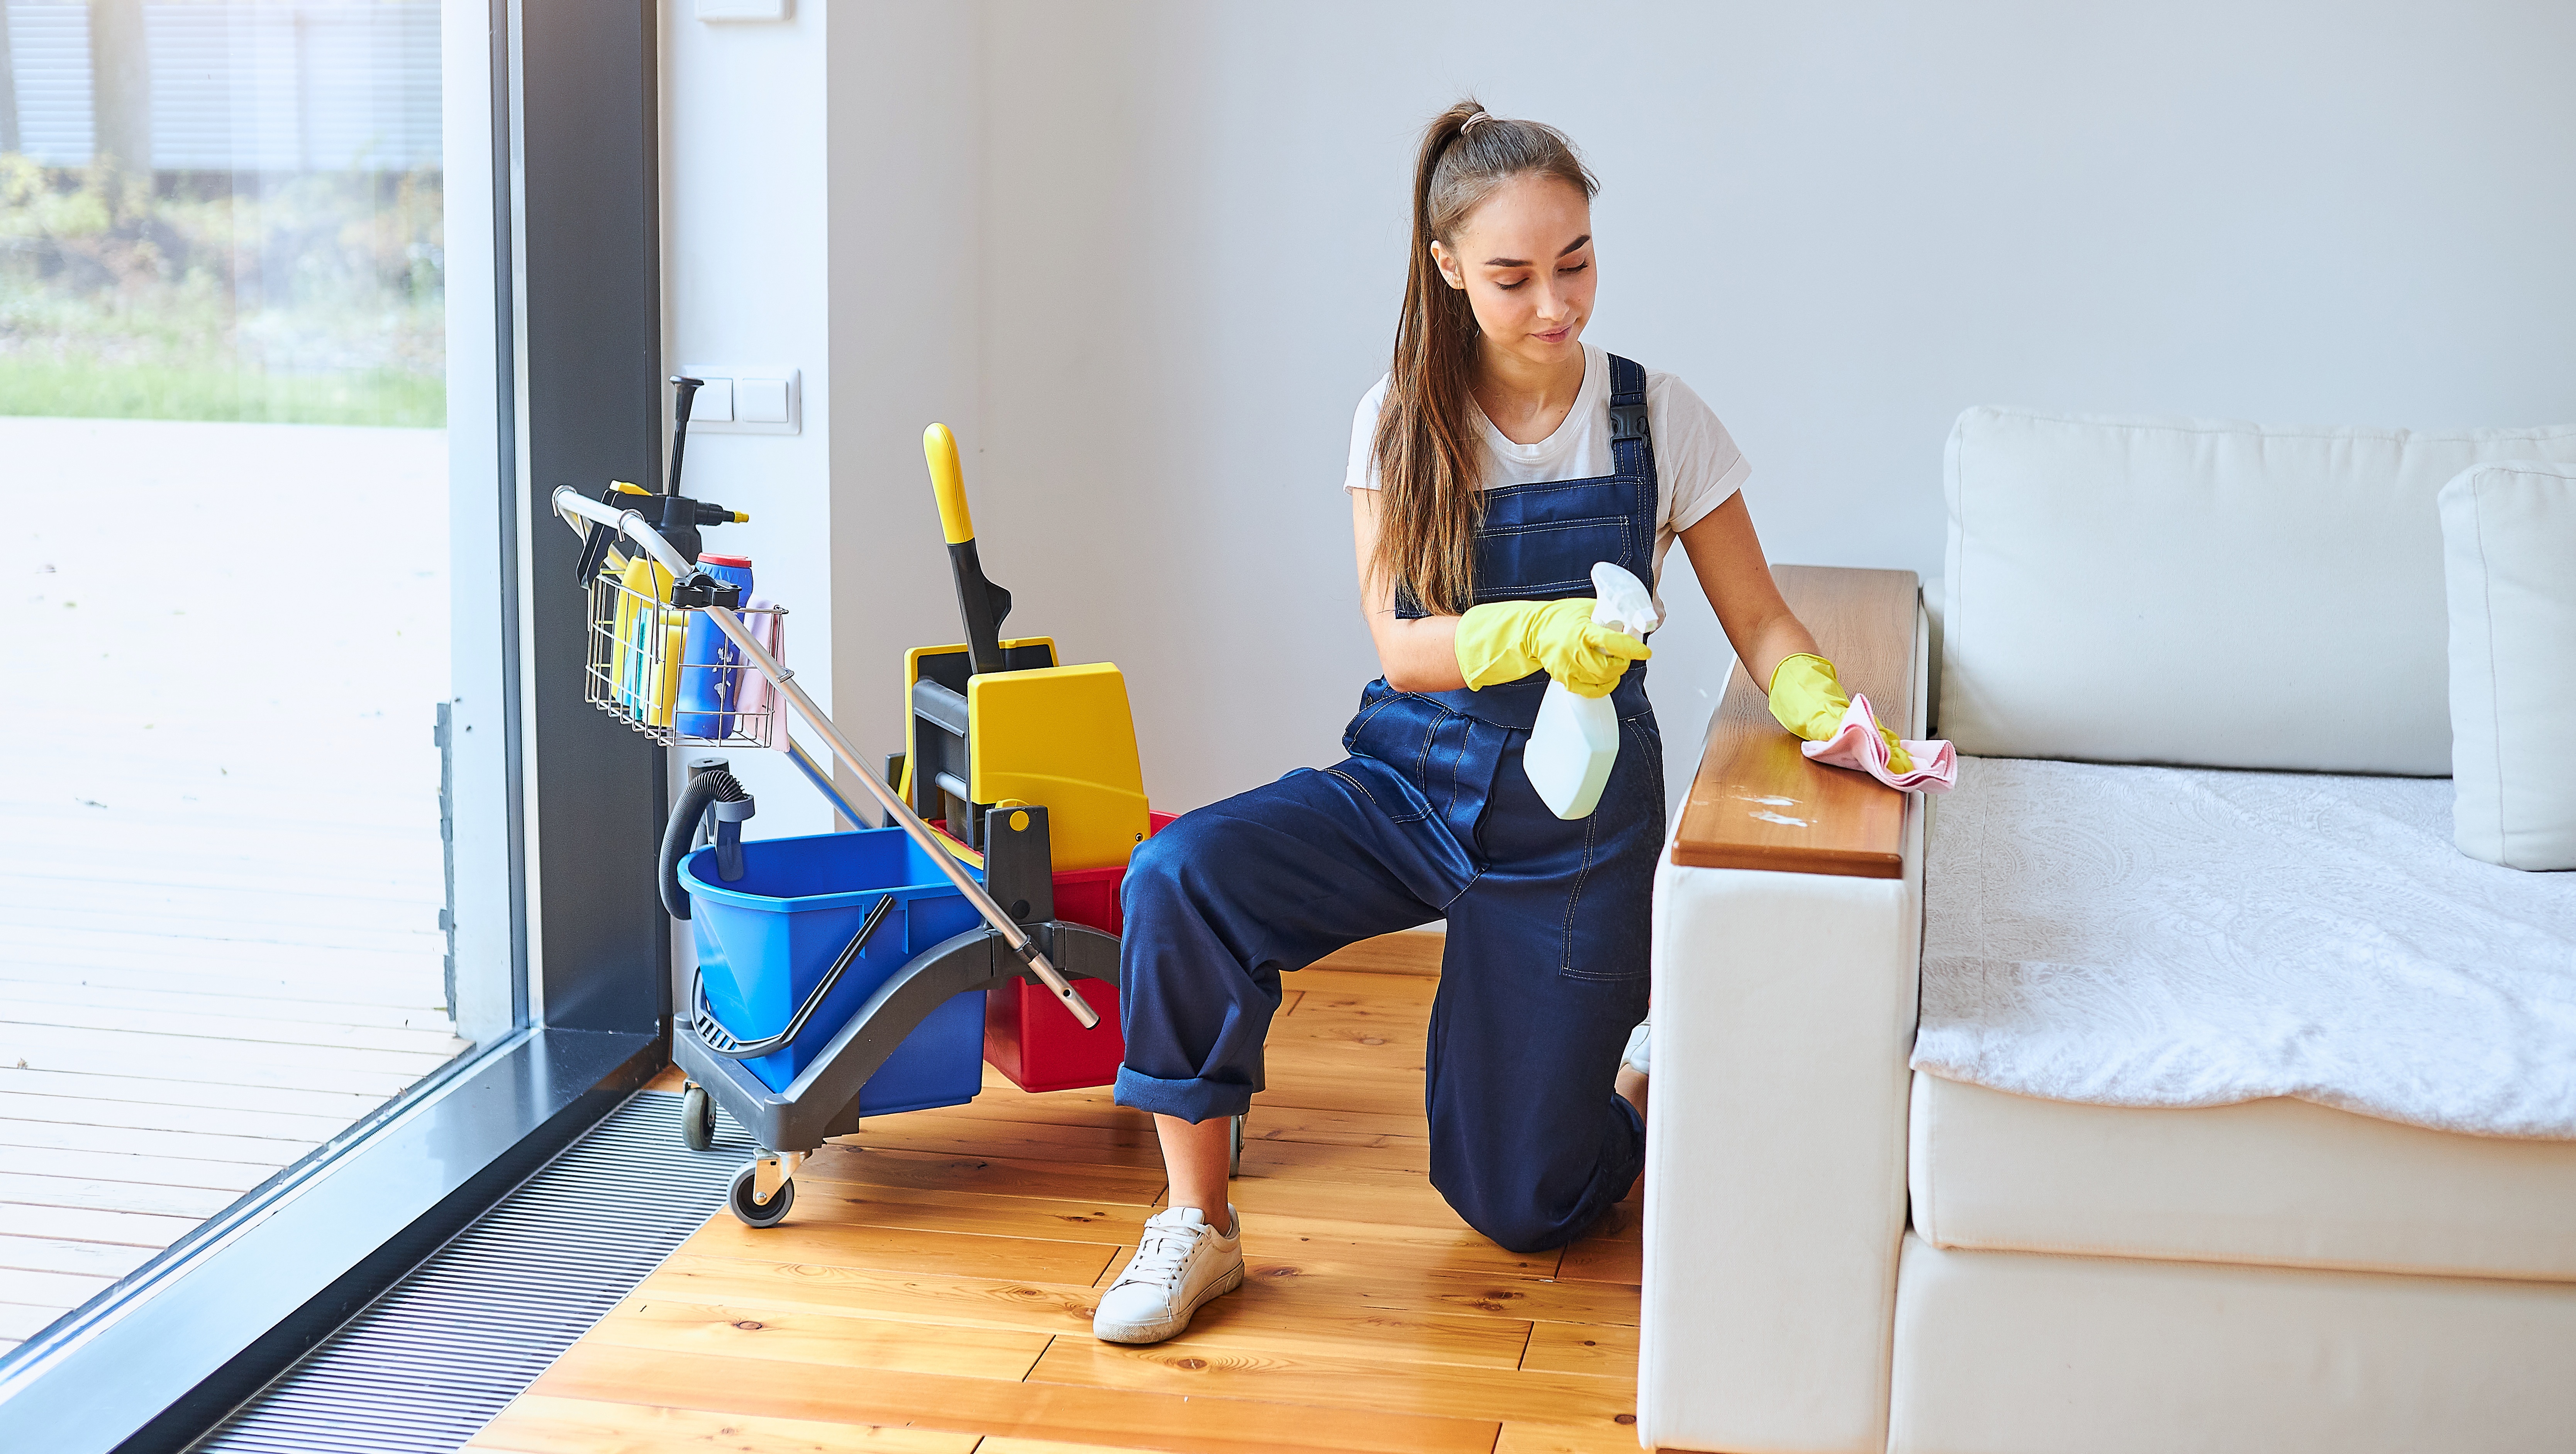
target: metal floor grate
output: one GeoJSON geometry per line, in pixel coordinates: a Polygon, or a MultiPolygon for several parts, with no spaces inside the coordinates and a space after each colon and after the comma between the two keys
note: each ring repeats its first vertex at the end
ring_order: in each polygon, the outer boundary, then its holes
{"type": "Polygon", "coordinates": [[[463,1231],[192,1448],[192,1454],[301,1454],[343,1450],[379,1454],[448,1454],[465,1443],[721,1206],[732,1176],[754,1152],[748,1138],[719,1112],[714,1150],[694,1154],[679,1144],[679,1094],[640,1092],[463,1231]]]}

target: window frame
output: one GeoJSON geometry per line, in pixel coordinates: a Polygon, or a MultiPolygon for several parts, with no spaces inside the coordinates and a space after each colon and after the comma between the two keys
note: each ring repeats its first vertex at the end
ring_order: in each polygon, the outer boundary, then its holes
{"type": "Polygon", "coordinates": [[[459,822],[455,953],[485,997],[474,1003],[460,977],[460,1018],[483,1045],[298,1161],[0,1361],[0,1444],[60,1451],[184,1449],[669,1063],[670,945],[654,882],[667,753],[582,700],[587,598],[572,579],[577,543],[545,504],[556,484],[659,477],[661,416],[656,0],[490,0],[449,16],[448,64],[473,53],[468,26],[484,31],[490,71],[447,97],[489,95],[489,203],[488,274],[450,225],[448,255],[491,281],[491,328],[451,323],[450,443],[455,481],[491,480],[497,492],[453,491],[458,666],[449,736],[458,802],[502,805],[459,822]]]}

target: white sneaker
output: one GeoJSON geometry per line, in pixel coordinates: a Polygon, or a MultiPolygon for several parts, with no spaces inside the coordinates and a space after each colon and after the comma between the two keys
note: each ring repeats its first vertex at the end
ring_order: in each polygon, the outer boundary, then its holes
{"type": "Polygon", "coordinates": [[[1651,1045],[1650,1022],[1642,1022],[1634,1028],[1623,1052],[1622,1063],[1642,1074],[1651,1074],[1649,1064],[1651,1045]]]}
{"type": "Polygon", "coordinates": [[[1198,1307],[1241,1286],[1244,1277],[1240,1216],[1228,1205],[1232,1234],[1220,1236],[1196,1208],[1169,1209],[1152,1217],[1144,1225],[1138,1249],[1115,1283],[1101,1296],[1095,1315],[1094,1336],[1104,1341],[1133,1344],[1157,1343],[1184,1331],[1198,1307]]]}

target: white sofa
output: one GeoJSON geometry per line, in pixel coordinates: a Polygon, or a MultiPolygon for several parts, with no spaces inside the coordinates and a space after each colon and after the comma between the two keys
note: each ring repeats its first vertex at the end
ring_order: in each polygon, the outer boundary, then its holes
{"type": "Polygon", "coordinates": [[[2576,875],[2513,875],[2449,851],[2446,641],[2438,489],[2480,460],[2576,460],[2576,430],[2424,434],[2070,418],[1980,408],[1963,416],[1949,446],[1950,543],[1941,647],[1899,573],[1783,571],[1793,602],[1885,715],[1957,741],[1961,789],[1931,806],[1795,761],[1738,671],[1659,881],[1638,1432],[1644,1446],[1698,1450],[2036,1454],[2576,1450],[2576,1126],[2567,1109],[2576,1020],[2576,875]],[[2432,1007],[2391,1025],[2310,1007],[2267,1024],[2265,1007],[2335,986],[2347,972],[2432,1007]],[[2476,934],[2504,924],[2526,1002],[2410,969],[2492,973],[2476,934]],[[2085,967],[2141,945],[2165,958],[2110,985],[2085,967]],[[1974,1082],[2057,1074],[2065,1099],[1974,1082]],[[2444,894],[2496,896],[2456,915],[2444,894]]]}

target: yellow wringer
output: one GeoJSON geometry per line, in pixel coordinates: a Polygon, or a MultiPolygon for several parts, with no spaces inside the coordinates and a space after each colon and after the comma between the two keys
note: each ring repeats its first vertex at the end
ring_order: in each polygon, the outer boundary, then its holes
{"type": "MultiPolygon", "coordinates": [[[[1047,903],[1004,901],[1015,919],[1059,918],[1117,934],[1117,885],[1132,850],[1153,830],[1123,675],[1112,663],[1059,665],[1052,637],[1000,638],[999,627],[1012,606],[1009,592],[987,580],[981,566],[955,439],[947,426],[933,423],[924,433],[924,448],[958,593],[967,642],[909,650],[905,668],[907,738],[898,789],[915,810],[948,833],[960,859],[1022,889],[1045,883],[1047,903]]],[[[986,1058],[1026,1090],[1107,1084],[1123,1051],[1111,985],[1084,979],[1076,987],[1104,1013],[1101,1027],[1079,1031],[1061,1012],[1020,1014],[1021,984],[988,996],[986,1058]]]]}

